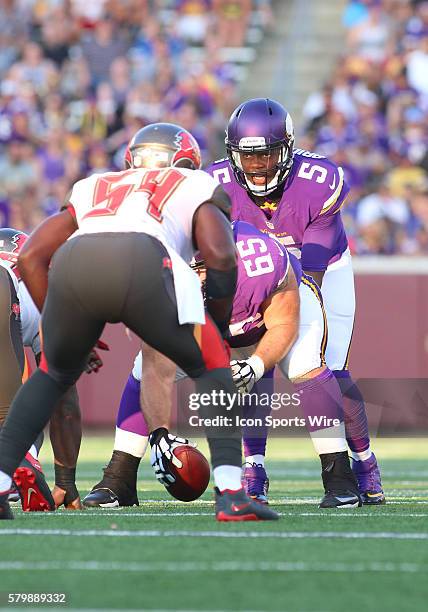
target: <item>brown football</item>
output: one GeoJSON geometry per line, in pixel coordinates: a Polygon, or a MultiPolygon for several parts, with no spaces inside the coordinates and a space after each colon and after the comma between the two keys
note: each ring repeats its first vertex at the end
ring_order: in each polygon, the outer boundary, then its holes
{"type": "Polygon", "coordinates": [[[168,466],[169,471],[175,476],[176,481],[167,487],[167,491],[175,498],[182,501],[193,501],[200,497],[205,491],[208,485],[210,478],[210,467],[208,462],[204,455],[197,449],[188,445],[181,445],[173,451],[175,455],[182,463],[182,467],[178,468],[171,463],[168,466]]]}

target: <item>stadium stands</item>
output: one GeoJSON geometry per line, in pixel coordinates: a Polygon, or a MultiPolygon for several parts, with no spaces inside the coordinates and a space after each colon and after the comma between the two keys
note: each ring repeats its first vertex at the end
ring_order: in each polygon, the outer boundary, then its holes
{"type": "Polygon", "coordinates": [[[121,168],[124,148],[129,138],[141,125],[160,120],[177,122],[194,132],[201,146],[206,162],[224,152],[224,124],[237,102],[237,84],[247,75],[247,67],[254,57],[253,47],[260,42],[271,18],[270,0],[224,2],[220,0],[93,0],[41,0],[36,2],[0,0],[0,225],[31,230],[41,219],[59,209],[71,184],[88,173],[121,168]]]}
{"type": "Polygon", "coordinates": [[[304,146],[330,157],[343,166],[353,190],[343,211],[353,253],[360,254],[381,254],[424,255],[428,250],[428,2],[407,0],[349,0],[342,20],[347,31],[346,45],[331,76],[322,89],[310,95],[304,107],[305,129],[304,146]]]}

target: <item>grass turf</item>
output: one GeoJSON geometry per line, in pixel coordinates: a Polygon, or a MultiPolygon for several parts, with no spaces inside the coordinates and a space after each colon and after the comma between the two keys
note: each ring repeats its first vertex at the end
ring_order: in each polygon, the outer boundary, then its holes
{"type": "MultiPolygon", "coordinates": [[[[66,593],[67,607],[77,609],[100,609],[270,611],[314,612],[344,610],[425,610],[428,593],[428,446],[426,438],[377,440],[375,446],[381,465],[388,502],[385,506],[350,510],[319,510],[317,506],[321,493],[318,462],[307,440],[271,440],[269,448],[270,497],[273,507],[281,513],[280,522],[220,524],[214,521],[211,491],[190,505],[174,501],[154,479],[146,460],[140,469],[140,507],[115,510],[60,511],[47,514],[24,514],[16,508],[14,522],[5,521],[0,524],[0,592],[11,592],[66,593]]],[[[83,445],[78,470],[78,484],[83,495],[99,479],[101,467],[109,457],[111,440],[104,437],[87,437],[83,445]]],[[[51,457],[46,449],[42,456],[48,477],[52,481],[51,457]]]]}

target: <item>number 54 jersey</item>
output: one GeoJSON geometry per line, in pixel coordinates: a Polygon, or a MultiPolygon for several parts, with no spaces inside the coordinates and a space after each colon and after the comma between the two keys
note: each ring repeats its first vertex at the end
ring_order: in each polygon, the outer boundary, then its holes
{"type": "Polygon", "coordinates": [[[293,253],[300,258],[304,270],[317,271],[325,271],[328,265],[338,260],[348,247],[347,240],[339,211],[347,196],[349,189],[344,179],[343,169],[324,157],[305,151],[296,149],[294,153],[293,164],[285,183],[282,195],[279,201],[275,201],[267,196],[265,202],[260,206],[255,204],[246,190],[239,185],[235,178],[229,161],[225,159],[213,163],[206,170],[221,184],[232,200],[232,219],[249,222],[262,232],[272,234],[293,253]]]}
{"type": "Polygon", "coordinates": [[[179,320],[180,324],[205,322],[204,306],[198,277],[188,265],[194,254],[192,235],[192,224],[194,213],[203,202],[210,200],[218,184],[208,173],[198,170],[167,168],[160,170],[134,169],[120,172],[96,174],[75,183],[69,198],[68,210],[75,215],[78,229],[73,235],[95,233],[138,232],[150,235],[159,240],[167,250],[171,261],[179,320]]]}
{"type": "Polygon", "coordinates": [[[76,234],[116,232],[141,232],[154,236],[167,247],[171,248],[189,264],[194,254],[192,239],[192,224],[194,213],[201,204],[211,198],[218,184],[209,174],[200,170],[166,168],[159,170],[135,169],[119,172],[95,174],[75,183],[69,198],[69,206],[74,213],[79,227],[76,234]]]}

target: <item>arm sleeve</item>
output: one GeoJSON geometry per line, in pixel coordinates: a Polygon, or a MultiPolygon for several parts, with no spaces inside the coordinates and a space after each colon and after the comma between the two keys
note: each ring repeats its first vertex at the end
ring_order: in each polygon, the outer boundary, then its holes
{"type": "Polygon", "coordinates": [[[337,251],[337,246],[344,235],[344,229],[340,213],[338,214],[330,213],[316,218],[308,227],[305,231],[303,238],[301,254],[301,262],[303,270],[312,271],[325,271],[330,260],[337,251]]]}

